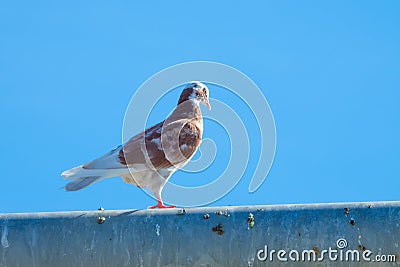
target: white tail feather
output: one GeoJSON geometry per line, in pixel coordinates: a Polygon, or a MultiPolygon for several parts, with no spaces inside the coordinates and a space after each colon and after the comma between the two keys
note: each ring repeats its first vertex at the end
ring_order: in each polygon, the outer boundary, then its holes
{"type": "Polygon", "coordinates": [[[66,171],[65,171],[61,174],[64,179],[71,180],[75,180],[84,177],[91,177],[95,176],[103,178],[107,178],[124,175],[129,174],[129,169],[127,168],[113,169],[88,169],[81,167],[83,166],[79,166],[66,171]]]}
{"type": "Polygon", "coordinates": [[[129,169],[88,169],[81,167],[83,166],[79,166],[63,172],[62,174],[62,178],[73,181],[69,183],[64,187],[68,191],[74,191],[79,190],[92,184],[107,178],[109,178],[122,175],[123,174],[129,173],[129,169]]]}
{"type": "Polygon", "coordinates": [[[65,189],[68,191],[76,191],[86,187],[92,184],[102,180],[104,178],[93,176],[91,177],[85,177],[79,178],[69,183],[65,186],[65,189]]]}

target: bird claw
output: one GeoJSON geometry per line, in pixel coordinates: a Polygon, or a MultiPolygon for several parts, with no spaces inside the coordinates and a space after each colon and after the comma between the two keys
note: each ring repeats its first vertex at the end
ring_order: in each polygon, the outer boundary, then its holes
{"type": "Polygon", "coordinates": [[[150,209],[154,209],[159,208],[159,209],[166,208],[176,208],[176,206],[167,206],[162,203],[164,202],[158,201],[157,205],[153,206],[149,206],[148,208],[150,209]]]}
{"type": "Polygon", "coordinates": [[[162,206],[158,205],[154,205],[156,206],[150,206],[147,208],[152,209],[161,208],[159,209],[166,208],[176,208],[176,206],[170,206],[160,205],[162,206]]]}

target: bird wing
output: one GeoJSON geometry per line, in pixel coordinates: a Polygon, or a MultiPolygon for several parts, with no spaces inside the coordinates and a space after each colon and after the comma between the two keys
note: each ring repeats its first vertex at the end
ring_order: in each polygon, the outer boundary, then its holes
{"type": "Polygon", "coordinates": [[[163,121],[147,129],[143,132],[135,136],[125,143],[122,148],[119,152],[119,163],[129,167],[134,166],[138,164],[145,164],[152,168],[157,170],[163,168],[168,168],[174,165],[166,159],[163,148],[161,144],[161,135],[163,131],[163,127],[164,121],[163,121]]]}
{"type": "Polygon", "coordinates": [[[140,133],[134,136],[130,139],[124,144],[118,146],[103,156],[85,164],[82,167],[85,169],[126,169],[127,167],[131,168],[131,171],[141,171],[148,170],[146,157],[142,151],[142,148],[144,144],[146,139],[146,135],[155,134],[162,125],[162,123],[159,123],[140,133]]]}
{"type": "Polygon", "coordinates": [[[195,152],[201,141],[201,131],[193,121],[189,119],[180,119],[178,120],[161,122],[149,128],[133,137],[123,145],[118,146],[103,156],[97,159],[83,165],[82,167],[86,169],[119,169],[128,167],[133,171],[144,171],[150,168],[157,170],[164,168],[169,168],[174,166],[181,167],[188,162],[195,152]]]}
{"type": "Polygon", "coordinates": [[[201,131],[196,125],[192,119],[178,119],[180,120],[169,121],[167,120],[155,125],[139,135],[134,137],[125,144],[119,153],[119,159],[122,164],[129,166],[139,164],[147,164],[151,167],[157,170],[164,168],[169,168],[174,166],[179,168],[186,164],[196,151],[201,141],[201,131]]]}

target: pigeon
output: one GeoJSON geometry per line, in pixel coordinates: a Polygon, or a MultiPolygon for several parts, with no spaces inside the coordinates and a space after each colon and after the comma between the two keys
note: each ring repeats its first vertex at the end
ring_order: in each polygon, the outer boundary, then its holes
{"type": "Polygon", "coordinates": [[[118,176],[122,178],[124,182],[142,188],[148,187],[157,199],[157,205],[148,208],[175,208],[175,206],[165,206],[162,200],[161,195],[163,188],[173,173],[187,164],[194,155],[202,141],[203,122],[200,104],[204,104],[210,110],[209,93],[207,86],[200,82],[196,81],[187,84],[179,97],[178,104],[169,116],[163,121],[130,138],[127,142],[113,149],[103,156],[80,166],[65,171],[61,174],[64,179],[72,181],[65,185],[66,192],[79,190],[104,179],[118,176]]]}

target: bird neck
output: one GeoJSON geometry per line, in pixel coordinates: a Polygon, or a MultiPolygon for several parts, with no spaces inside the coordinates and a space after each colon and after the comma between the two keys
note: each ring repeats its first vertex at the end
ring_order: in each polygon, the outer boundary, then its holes
{"type": "Polygon", "coordinates": [[[170,117],[177,120],[180,119],[197,119],[201,120],[202,119],[202,115],[199,104],[198,102],[191,100],[189,100],[184,102],[177,105],[177,106],[172,113],[170,117]]]}

